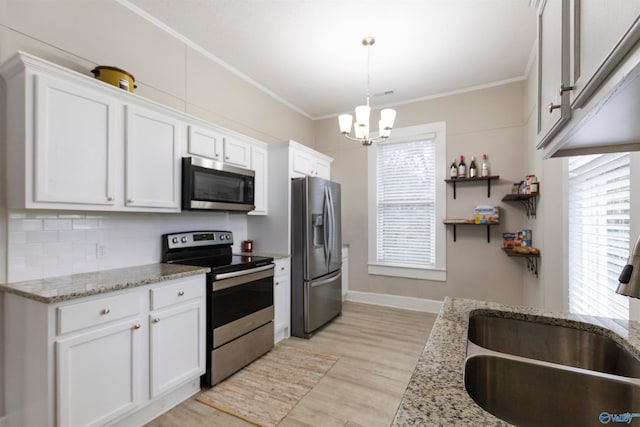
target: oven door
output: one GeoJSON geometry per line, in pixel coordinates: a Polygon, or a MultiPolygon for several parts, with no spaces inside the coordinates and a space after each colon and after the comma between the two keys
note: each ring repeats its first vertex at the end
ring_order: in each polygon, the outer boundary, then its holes
{"type": "Polygon", "coordinates": [[[254,202],[255,172],[251,170],[231,166],[213,160],[196,157],[184,157],[182,161],[182,210],[213,210],[236,211],[250,211],[255,209],[254,202]]]}
{"type": "Polygon", "coordinates": [[[269,265],[241,271],[214,275],[213,280],[212,311],[211,315],[213,331],[213,349],[217,348],[273,320],[274,313],[273,304],[273,289],[274,263],[269,265]]]}

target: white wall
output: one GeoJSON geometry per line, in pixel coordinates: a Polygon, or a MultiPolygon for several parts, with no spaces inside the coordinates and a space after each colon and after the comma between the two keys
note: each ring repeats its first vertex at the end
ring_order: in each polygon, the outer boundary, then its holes
{"type": "MultiPolygon", "coordinates": [[[[452,200],[452,187],[447,185],[447,218],[472,217],[473,207],[479,204],[495,203],[501,206],[501,224],[491,229],[491,243],[486,242],[486,227],[457,227],[457,242],[452,242],[452,229],[447,230],[447,282],[437,282],[369,275],[367,271],[367,148],[345,140],[338,131],[337,117],[316,122],[315,148],[333,157],[332,179],[342,183],[343,201],[343,241],[350,244],[350,290],[435,300],[441,300],[447,295],[516,304],[525,303],[525,285],[523,276],[528,274],[522,259],[508,258],[501,250],[503,232],[524,229],[526,215],[521,207],[499,201],[505,194],[511,192],[512,183],[521,180],[530,172],[527,168],[527,125],[524,113],[526,82],[517,82],[397,107],[397,128],[445,120],[447,128],[447,167],[451,158],[463,154],[468,159],[474,154],[478,160],[483,153],[487,153],[491,162],[492,174],[500,175],[500,181],[492,183],[491,198],[487,198],[486,184],[457,185],[457,200],[452,200]]],[[[371,117],[376,117],[379,112],[373,111],[371,117]]],[[[534,233],[534,245],[537,237],[534,233]]]]}

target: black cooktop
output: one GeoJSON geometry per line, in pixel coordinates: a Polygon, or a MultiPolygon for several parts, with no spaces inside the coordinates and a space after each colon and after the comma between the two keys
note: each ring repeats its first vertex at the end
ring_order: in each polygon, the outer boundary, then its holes
{"type": "Polygon", "coordinates": [[[210,267],[213,274],[218,274],[249,269],[273,263],[273,257],[249,255],[236,255],[232,254],[233,233],[229,231],[197,231],[167,234],[162,236],[162,262],[183,264],[199,266],[210,267]]]}

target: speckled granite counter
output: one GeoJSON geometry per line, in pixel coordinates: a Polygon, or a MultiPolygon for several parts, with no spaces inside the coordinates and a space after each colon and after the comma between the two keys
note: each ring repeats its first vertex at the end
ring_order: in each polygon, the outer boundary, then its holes
{"type": "Polygon", "coordinates": [[[466,299],[446,298],[398,409],[392,426],[508,426],[512,425],[497,418],[485,411],[470,398],[465,389],[463,378],[468,328],[468,320],[472,312],[480,313],[498,311],[503,313],[491,313],[494,315],[526,320],[533,320],[603,332],[633,353],[640,357],[640,323],[636,322],[586,316],[552,313],[521,307],[508,306],[500,304],[466,299]]]}
{"type": "Polygon", "coordinates": [[[46,279],[20,282],[5,284],[0,284],[0,291],[12,293],[47,304],[130,288],[210,272],[209,268],[198,267],[185,265],[160,263],[133,267],[70,275],[46,279]]]}

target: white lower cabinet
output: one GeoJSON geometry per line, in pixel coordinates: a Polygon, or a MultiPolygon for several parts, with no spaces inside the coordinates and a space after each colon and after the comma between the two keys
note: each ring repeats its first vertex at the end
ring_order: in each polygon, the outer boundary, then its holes
{"type": "Polygon", "coordinates": [[[291,258],[275,259],[274,285],[274,323],[275,335],[274,339],[275,343],[290,337],[291,297],[290,266],[290,259],[291,258]]]}
{"type": "Polygon", "coordinates": [[[150,325],[150,390],[151,398],[156,397],[185,381],[203,374],[205,367],[205,301],[202,299],[194,302],[163,310],[152,312],[149,317],[150,325]]]}
{"type": "Polygon", "coordinates": [[[7,385],[12,397],[6,401],[9,425],[63,427],[116,425],[140,425],[199,390],[199,377],[205,372],[206,318],[205,275],[198,275],[54,304],[44,304],[12,294],[5,294],[5,321],[13,326],[5,338],[7,385]]]}
{"type": "Polygon", "coordinates": [[[133,318],[129,320],[56,341],[57,402],[58,426],[99,426],[136,408],[140,402],[142,360],[141,356],[142,346],[141,319],[133,318]]]}

